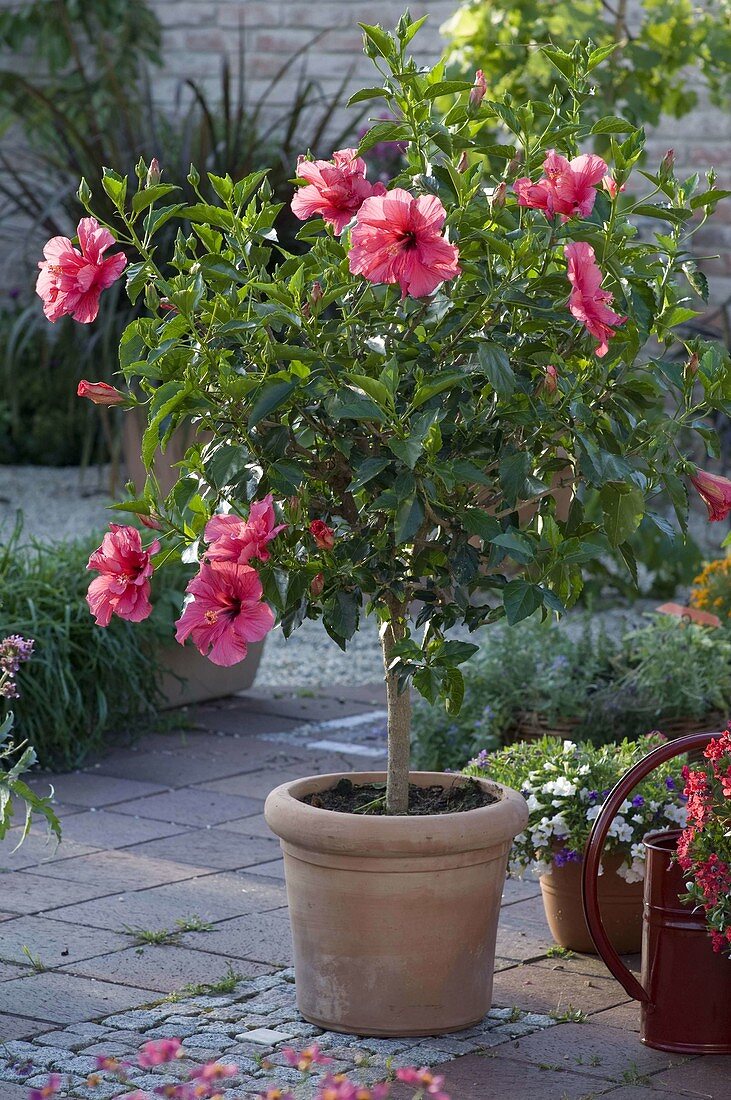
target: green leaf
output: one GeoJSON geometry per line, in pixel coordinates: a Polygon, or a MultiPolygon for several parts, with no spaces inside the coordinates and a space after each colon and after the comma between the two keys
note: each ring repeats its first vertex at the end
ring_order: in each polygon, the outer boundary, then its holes
{"type": "Polygon", "coordinates": [[[362,390],[378,404],[384,410],[392,407],[393,403],[390,391],[386,385],[382,382],[369,376],[358,374],[348,374],[347,378],[353,385],[362,390]]]}
{"type": "MultiPolygon", "coordinates": [[[[394,44],[389,34],[379,26],[375,26],[362,23],[358,23],[364,34],[366,39],[366,50],[369,42],[374,47],[377,53],[387,59],[394,54],[394,44]]],[[[367,51],[371,55],[371,51],[367,51]]]]}
{"type": "MultiPolygon", "coordinates": [[[[590,133],[596,134],[630,133],[635,131],[636,127],[631,123],[619,116],[608,115],[602,117],[593,124],[590,133]]],[[[612,46],[612,50],[616,47],[612,46]]]]}
{"type": "Polygon", "coordinates": [[[463,525],[470,535],[477,536],[485,542],[490,542],[502,533],[500,522],[493,516],[488,515],[484,510],[477,508],[468,508],[462,516],[463,525]]]}
{"type": "Polygon", "coordinates": [[[395,539],[397,545],[401,545],[412,540],[424,520],[424,510],[422,502],[417,495],[414,494],[401,501],[395,516],[395,539]]]}
{"type": "Polygon", "coordinates": [[[336,594],[333,601],[324,609],[323,618],[326,625],[341,639],[346,641],[354,635],[358,625],[360,609],[360,593],[340,589],[336,594]]]}
{"type": "Polygon", "coordinates": [[[504,588],[502,594],[508,624],[512,625],[528,617],[543,605],[543,592],[539,585],[518,579],[509,582],[504,588]]]}
{"type": "Polygon", "coordinates": [[[384,422],[385,416],[379,407],[371,398],[359,394],[354,391],[343,390],[332,399],[329,406],[329,414],[334,419],[372,420],[378,423],[384,422]]]}
{"type": "Polygon", "coordinates": [[[445,671],[443,686],[442,690],[444,694],[446,711],[451,717],[459,714],[463,702],[465,691],[464,677],[458,668],[452,667],[445,671]]]}
{"type": "Polygon", "coordinates": [[[417,408],[438,394],[460,383],[464,382],[467,376],[461,372],[453,372],[441,376],[438,380],[434,382],[421,384],[416,388],[412,402],[412,407],[417,408]]]}
{"type": "Polygon", "coordinates": [[[604,529],[612,547],[618,547],[628,539],[638,528],[645,511],[644,497],[640,489],[635,485],[614,482],[603,486],[600,492],[600,499],[604,520],[604,529]]]}
{"type": "Polygon", "coordinates": [[[286,401],[299,384],[298,381],[280,381],[272,383],[264,387],[256,401],[249,416],[248,426],[251,431],[260,421],[286,401]]]}
{"type": "Polygon", "coordinates": [[[397,439],[392,439],[388,441],[388,446],[392,451],[408,468],[413,470],[417,462],[423,451],[423,441],[415,436],[411,436],[403,440],[397,439]]]}
{"type": "Polygon", "coordinates": [[[146,209],[159,199],[177,190],[181,190],[178,186],[169,184],[159,184],[137,192],[132,199],[132,209],[135,215],[146,209]]]}
{"type": "Polygon", "coordinates": [[[444,95],[460,93],[471,89],[472,85],[469,81],[459,80],[446,80],[444,81],[439,81],[429,86],[424,93],[424,99],[431,100],[444,95]]]}
{"type": "Polygon", "coordinates": [[[507,352],[497,344],[486,342],[481,342],[478,346],[478,359],[482,369],[498,395],[504,398],[510,397],[515,389],[515,378],[507,352]]]}
{"type": "Polygon", "coordinates": [[[363,154],[382,142],[395,142],[406,141],[412,136],[409,127],[404,124],[389,122],[381,122],[372,127],[362,138],[358,148],[359,155],[363,154]]]}
{"type": "Polygon", "coordinates": [[[618,42],[612,42],[611,44],[599,47],[591,51],[588,58],[586,69],[587,73],[591,71],[600,64],[614,52],[618,47],[618,42]]]}
{"type": "Polygon", "coordinates": [[[530,456],[523,451],[512,455],[508,455],[501,460],[499,467],[499,473],[500,483],[506,500],[509,505],[513,506],[523,495],[530,465],[530,456]]]}
{"type": "Polygon", "coordinates": [[[388,94],[387,90],[381,87],[369,87],[360,90],[350,97],[347,106],[349,107],[353,105],[380,97],[384,98],[388,98],[388,94]]]}
{"type": "Polygon", "coordinates": [[[556,48],[546,46],[541,48],[541,51],[561,74],[566,77],[569,82],[573,82],[575,70],[575,64],[572,58],[563,50],[556,48]]]}
{"type": "Polygon", "coordinates": [[[356,492],[385,469],[392,464],[392,460],[387,457],[382,458],[369,458],[362,462],[358,467],[356,475],[347,488],[347,492],[356,492]]]}
{"type": "Polygon", "coordinates": [[[162,423],[166,417],[187,399],[189,391],[186,385],[177,380],[171,380],[157,388],[151,402],[148,414],[149,422],[142,439],[142,458],[146,469],[150,470],[155,452],[160,442],[162,423]]]}

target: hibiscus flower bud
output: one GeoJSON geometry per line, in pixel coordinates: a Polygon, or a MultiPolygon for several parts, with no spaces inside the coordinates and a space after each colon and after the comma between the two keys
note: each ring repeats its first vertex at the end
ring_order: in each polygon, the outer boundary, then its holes
{"type": "Polygon", "coordinates": [[[558,386],[558,373],[557,368],[553,365],[548,365],[545,369],[543,377],[539,383],[538,392],[548,397],[552,396],[556,393],[558,386]]]}
{"type": "Polygon", "coordinates": [[[668,149],[660,165],[659,174],[660,178],[664,180],[671,176],[672,174],[675,162],[675,154],[672,148],[668,149]]]}
{"type": "Polygon", "coordinates": [[[127,396],[113,386],[103,382],[91,382],[82,379],[79,383],[77,389],[77,396],[87,398],[97,405],[105,406],[122,405],[127,403],[127,396]]]}
{"type": "Polygon", "coordinates": [[[469,166],[469,157],[467,151],[463,149],[463,151],[458,162],[457,169],[459,173],[464,173],[469,166]]]}
{"type": "Polygon", "coordinates": [[[310,586],[310,590],[313,597],[317,598],[322,595],[324,588],[324,576],[320,571],[313,579],[310,586]]]}
{"type": "Polygon", "coordinates": [[[697,353],[693,352],[685,367],[686,378],[691,379],[698,373],[699,365],[699,357],[697,353]]]}
{"type": "Polygon", "coordinates": [[[153,157],[148,168],[145,184],[146,188],[159,184],[161,177],[161,168],[157,158],[153,157]]]}
{"type": "Polygon", "coordinates": [[[139,514],[139,520],[147,528],[155,530],[162,530],[162,525],[156,517],[152,515],[147,515],[139,514]]]}
{"type": "Polygon", "coordinates": [[[721,475],[717,475],[697,469],[690,479],[707,507],[709,520],[714,521],[725,520],[731,510],[731,481],[721,475]]]}
{"type": "Polygon", "coordinates": [[[475,74],[475,78],[473,86],[469,94],[469,104],[471,108],[476,109],[480,106],[487,92],[487,84],[484,72],[479,68],[475,74]]]}
{"type": "Polygon", "coordinates": [[[310,294],[310,304],[313,306],[317,305],[322,299],[324,295],[321,284],[317,281],[315,281],[312,286],[310,294]]]}
{"type": "Polygon", "coordinates": [[[492,210],[495,211],[502,209],[505,205],[506,197],[507,185],[505,181],[501,181],[495,189],[492,195],[491,204],[492,210]]]}
{"type": "Polygon", "coordinates": [[[317,519],[310,523],[309,530],[314,539],[318,549],[329,551],[333,549],[335,542],[335,535],[333,529],[328,526],[324,521],[317,519]]]}
{"type": "Polygon", "coordinates": [[[604,189],[609,195],[612,200],[616,199],[618,194],[625,191],[625,184],[618,186],[617,180],[610,174],[606,174],[601,181],[604,189]]]}

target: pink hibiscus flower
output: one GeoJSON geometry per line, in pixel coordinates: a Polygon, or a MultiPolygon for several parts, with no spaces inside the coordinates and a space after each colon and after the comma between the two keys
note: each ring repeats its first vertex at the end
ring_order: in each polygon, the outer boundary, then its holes
{"type": "Polygon", "coordinates": [[[698,469],[690,479],[692,483],[707,506],[709,520],[714,521],[724,520],[731,511],[731,481],[724,477],[698,469]]]}
{"type": "Polygon", "coordinates": [[[183,1056],[182,1044],[179,1038],[152,1040],[144,1043],[138,1055],[138,1063],[143,1068],[165,1064],[183,1056]]]}
{"type": "Polygon", "coordinates": [[[366,178],[366,164],[354,148],[335,151],[332,161],[309,160],[300,156],[297,165],[297,176],[309,182],[297,190],[291,204],[292,211],[302,221],[318,213],[339,235],[358,211],[363,201],[371,196],[385,194],[385,186],[381,183],[372,184],[366,178]]]}
{"type": "Polygon", "coordinates": [[[36,285],[36,292],[42,299],[45,316],[52,322],[68,314],[81,323],[92,323],[98,314],[100,294],[120,277],[127,263],[126,256],[120,252],[104,259],[104,253],[115,241],[113,235],[93,218],[84,218],[78,224],[77,233],[81,251],[75,248],[68,238],[60,236],[50,239],[44,247],[44,260],[38,263],[40,270],[36,285]]]}
{"type": "Polygon", "coordinates": [[[152,556],[160,550],[160,541],[154,540],[147,549],[142,546],[140,532],[131,526],[110,524],[110,530],[104,537],[100,546],[89,558],[87,568],[101,574],[90,583],[87,595],[87,603],[98,625],[107,627],[113,614],[128,621],[139,622],[147,618],[153,609],[150,600],[150,577],[153,571],[152,556]]]}
{"type": "Polygon", "coordinates": [[[266,562],[270,556],[267,545],[278,533],[286,528],[286,524],[275,525],[275,516],[272,494],[268,494],[263,500],[254,502],[251,506],[248,518],[244,520],[235,515],[216,515],[207,523],[204,534],[206,541],[210,544],[205,556],[207,560],[246,563],[255,558],[266,562]]]}
{"type": "Polygon", "coordinates": [[[201,653],[217,665],[230,666],[246,658],[248,643],[261,640],[274,626],[275,616],[268,604],[264,603],[262,584],[257,572],[250,566],[232,561],[203,561],[199,573],[189,582],[186,591],[195,598],[187,603],[176,625],[176,640],[182,645],[190,635],[201,653]]]}
{"type": "Polygon", "coordinates": [[[108,406],[121,405],[126,403],[127,399],[124,393],[104,382],[93,382],[83,379],[79,383],[77,389],[77,396],[87,398],[97,405],[108,406]]]}
{"type": "Polygon", "coordinates": [[[606,176],[608,169],[606,162],[599,156],[592,154],[584,154],[569,160],[551,149],[543,162],[544,176],[535,185],[526,177],[516,180],[514,187],[520,205],[543,210],[548,216],[561,215],[563,222],[574,216],[585,218],[592,212],[596,196],[596,188],[606,176]]]}
{"type": "Polygon", "coordinates": [[[421,297],[431,294],[441,282],[454,278],[460,273],[457,248],[440,234],[447,214],[440,200],[434,195],[415,197],[402,188],[395,188],[384,196],[366,199],[359,211],[356,224],[352,231],[349,264],[351,273],[360,274],[373,283],[400,284],[403,296],[421,297]]]}
{"type": "Polygon", "coordinates": [[[568,278],[572,286],[569,303],[570,311],[588,330],[599,342],[596,353],[598,357],[603,357],[608,351],[607,341],[615,334],[614,327],[623,324],[627,318],[619,315],[608,307],[614,298],[611,293],[601,289],[602,274],[596,262],[593,248],[587,242],[573,242],[565,246],[564,251],[568,264],[568,278]]]}

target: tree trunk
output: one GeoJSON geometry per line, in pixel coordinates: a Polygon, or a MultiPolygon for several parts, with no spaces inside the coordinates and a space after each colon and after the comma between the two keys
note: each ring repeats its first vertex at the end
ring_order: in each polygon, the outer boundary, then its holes
{"type": "Polygon", "coordinates": [[[388,604],[391,620],[383,625],[381,636],[387,694],[388,722],[388,758],[386,808],[388,814],[401,815],[408,813],[408,795],[410,752],[411,708],[410,690],[408,686],[399,694],[397,677],[388,670],[393,658],[394,646],[405,636],[404,616],[406,609],[405,604],[392,599],[388,604]]]}

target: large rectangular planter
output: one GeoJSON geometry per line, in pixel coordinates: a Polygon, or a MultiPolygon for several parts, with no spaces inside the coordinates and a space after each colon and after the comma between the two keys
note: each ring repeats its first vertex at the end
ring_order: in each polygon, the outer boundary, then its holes
{"type": "Polygon", "coordinates": [[[262,655],[264,641],[256,643],[249,643],[247,658],[238,664],[227,668],[216,665],[203,656],[191,645],[182,646],[177,643],[165,648],[160,656],[160,662],[163,669],[161,684],[165,708],[179,707],[221,698],[249,689],[253,684],[262,655]]]}

